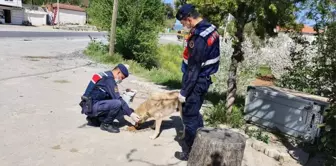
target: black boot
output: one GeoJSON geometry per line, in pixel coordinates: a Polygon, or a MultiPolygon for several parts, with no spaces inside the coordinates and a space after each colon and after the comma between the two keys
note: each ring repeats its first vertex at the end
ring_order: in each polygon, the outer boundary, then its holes
{"type": "Polygon", "coordinates": [[[188,143],[184,140],[180,140],[182,141],[179,141],[179,143],[182,148],[182,152],[178,152],[178,151],[174,153],[175,158],[176,158],[183,161],[187,161],[188,160],[191,149],[191,145],[190,144],[186,144],[188,143]]]}
{"type": "Polygon", "coordinates": [[[178,159],[184,161],[188,161],[189,155],[189,153],[185,152],[175,152],[175,155],[174,156],[178,159]]]}
{"type": "Polygon", "coordinates": [[[101,130],[107,131],[113,133],[119,133],[120,132],[119,128],[113,126],[113,125],[105,123],[102,123],[100,126],[101,130]]]}
{"type": "Polygon", "coordinates": [[[102,124],[101,123],[98,118],[94,117],[87,117],[86,120],[88,121],[87,125],[89,126],[98,127],[102,124]]]}

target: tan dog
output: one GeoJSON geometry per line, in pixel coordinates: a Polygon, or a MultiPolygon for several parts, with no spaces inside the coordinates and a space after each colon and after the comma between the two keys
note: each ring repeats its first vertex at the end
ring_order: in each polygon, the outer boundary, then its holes
{"type": "MultiPolygon", "coordinates": [[[[153,139],[157,138],[160,132],[160,128],[162,123],[163,118],[169,116],[176,111],[180,111],[180,116],[183,123],[182,115],[181,117],[182,108],[182,104],[179,100],[178,98],[179,94],[179,91],[174,91],[170,92],[160,93],[155,93],[153,94],[135,110],[135,113],[139,115],[141,120],[134,126],[137,128],[148,119],[150,118],[154,118],[155,122],[155,129],[154,134],[149,137],[153,139]]],[[[181,137],[182,139],[184,136],[184,130],[183,128],[183,133],[181,137]]]]}

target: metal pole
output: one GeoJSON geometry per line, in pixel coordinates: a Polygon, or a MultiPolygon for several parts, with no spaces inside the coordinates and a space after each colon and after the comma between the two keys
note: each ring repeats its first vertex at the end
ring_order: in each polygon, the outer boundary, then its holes
{"type": "Polygon", "coordinates": [[[118,0],[114,0],[113,9],[111,24],[110,40],[110,45],[109,54],[112,56],[114,53],[115,38],[116,34],[115,35],[116,29],[116,21],[117,17],[118,5],[118,0]]]}

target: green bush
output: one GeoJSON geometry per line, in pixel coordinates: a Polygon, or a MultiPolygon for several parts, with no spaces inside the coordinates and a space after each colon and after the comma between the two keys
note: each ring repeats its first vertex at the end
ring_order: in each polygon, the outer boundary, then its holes
{"type": "Polygon", "coordinates": [[[321,94],[329,98],[330,104],[330,109],[325,113],[324,118],[324,125],[322,134],[321,143],[320,149],[328,154],[328,158],[325,165],[331,165],[336,166],[336,142],[335,144],[336,136],[336,76],[336,37],[335,39],[336,33],[336,22],[333,22],[328,25],[328,30],[322,35],[317,39],[320,55],[313,60],[317,64],[314,76],[317,80],[321,81],[321,87],[318,88],[321,94]]]}
{"type": "Polygon", "coordinates": [[[221,100],[218,104],[204,111],[204,118],[206,123],[211,126],[216,126],[220,124],[226,124],[234,128],[238,128],[242,127],[245,123],[243,116],[243,107],[239,107],[235,105],[233,106],[232,113],[229,115],[225,114],[227,109],[223,100],[221,100]]]}
{"type": "Polygon", "coordinates": [[[286,70],[289,72],[279,81],[279,85],[288,88],[306,92],[329,98],[330,104],[330,108],[324,115],[324,123],[321,125],[322,129],[321,134],[322,136],[318,143],[321,151],[327,154],[327,160],[325,165],[335,165],[336,161],[336,121],[336,76],[336,38],[336,22],[327,23],[328,29],[322,33],[317,35],[316,39],[311,45],[317,49],[314,54],[311,60],[307,60],[307,51],[306,46],[310,44],[306,41],[304,41],[299,37],[295,38],[297,43],[302,43],[304,49],[292,52],[291,60],[294,65],[286,70]]]}
{"type": "MultiPolygon", "coordinates": [[[[157,42],[158,38],[158,34],[164,27],[165,10],[164,5],[160,0],[122,0],[124,1],[119,1],[118,8],[116,35],[116,43],[115,47],[117,52],[122,55],[125,59],[134,60],[142,64],[147,68],[158,66],[156,59],[158,52],[157,42]]],[[[113,8],[113,0],[90,0],[90,6],[87,11],[92,23],[102,30],[110,31],[112,10],[113,8]]]]}
{"type": "Polygon", "coordinates": [[[94,60],[98,62],[107,63],[112,63],[112,64],[121,62],[123,60],[121,55],[117,54],[110,56],[108,53],[108,46],[105,45],[100,42],[90,42],[88,46],[84,52],[84,53],[90,57],[94,60]]]}
{"type": "Polygon", "coordinates": [[[118,63],[125,63],[130,65],[130,72],[148,79],[153,82],[159,84],[167,86],[171,88],[180,88],[182,76],[182,73],[180,69],[182,60],[181,53],[182,55],[183,48],[182,46],[170,44],[165,45],[161,45],[158,50],[158,56],[157,61],[159,68],[156,67],[149,70],[147,69],[139,63],[135,61],[131,60],[125,60],[121,55],[117,54],[111,56],[108,54],[108,50],[107,46],[99,42],[91,42],[85,51],[85,54],[92,58],[94,60],[103,63],[107,64],[114,65],[118,63]]]}

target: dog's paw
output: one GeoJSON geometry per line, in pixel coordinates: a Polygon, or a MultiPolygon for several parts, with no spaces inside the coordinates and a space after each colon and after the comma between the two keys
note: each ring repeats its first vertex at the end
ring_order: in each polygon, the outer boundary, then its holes
{"type": "Polygon", "coordinates": [[[157,135],[155,134],[148,137],[153,140],[157,138],[157,135]]]}

